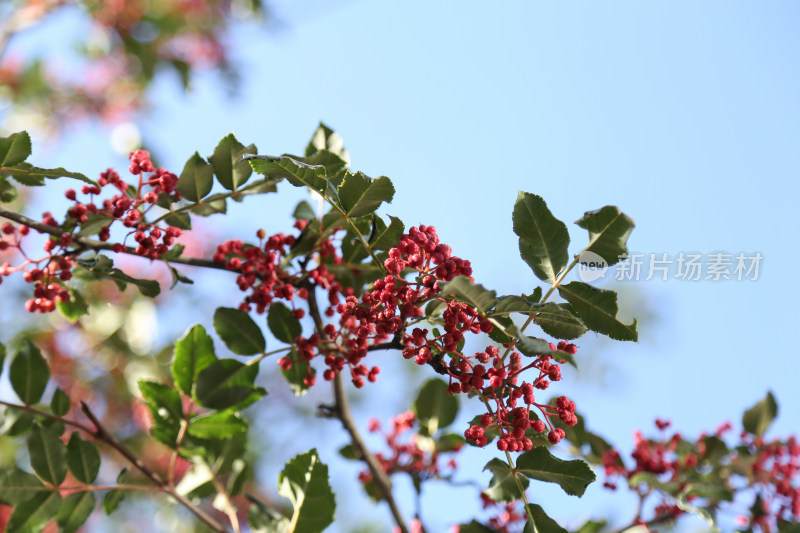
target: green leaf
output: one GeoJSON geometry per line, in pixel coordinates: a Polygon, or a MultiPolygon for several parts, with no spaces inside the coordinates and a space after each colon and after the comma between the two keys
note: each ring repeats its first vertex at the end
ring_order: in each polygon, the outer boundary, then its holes
{"type": "Polygon", "coordinates": [[[800,522],[790,522],[785,520],[779,519],[777,522],[777,529],[778,533],[800,533],[800,522]]]}
{"type": "Polygon", "coordinates": [[[278,479],[278,488],[279,494],[289,499],[293,507],[290,530],[294,532],[315,533],[322,531],[333,522],[335,506],[334,495],[329,485],[328,472],[327,466],[319,460],[316,449],[312,449],[304,454],[299,455],[287,462],[278,479]]]}
{"type": "Polygon", "coordinates": [[[246,147],[239,142],[232,133],[222,139],[216,147],[213,155],[209,157],[209,161],[212,165],[218,180],[223,187],[228,190],[236,190],[247,181],[252,173],[252,169],[248,163],[241,161],[243,155],[249,153],[251,154],[257,151],[256,147],[252,145],[246,147]]]}
{"type": "Polygon", "coordinates": [[[291,310],[281,302],[274,301],[269,307],[267,319],[268,326],[273,335],[279,340],[288,344],[292,344],[296,338],[302,334],[302,327],[298,319],[293,315],[291,310]]]}
{"type": "Polygon", "coordinates": [[[742,420],[743,427],[747,432],[761,437],[767,430],[777,415],[778,411],[778,405],[771,391],[764,398],[752,407],[744,412],[742,420]]]}
{"type": "Polygon", "coordinates": [[[72,494],[66,497],[60,505],[56,518],[61,533],[72,533],[78,530],[87,520],[94,510],[96,503],[94,495],[89,491],[85,491],[72,494]]]}
{"type": "Polygon", "coordinates": [[[51,430],[34,424],[28,442],[28,449],[31,465],[38,476],[42,479],[56,486],[60,485],[65,479],[67,471],[66,457],[67,453],[66,447],[57,434],[51,430]]]}
{"type": "Polygon", "coordinates": [[[70,172],[61,167],[50,169],[35,167],[28,163],[20,163],[14,166],[10,166],[0,169],[0,176],[6,176],[10,175],[20,181],[24,181],[31,183],[38,178],[42,178],[55,179],[65,177],[79,180],[91,185],[98,186],[96,182],[88,178],[83,174],[74,172],[70,172]]]}
{"type": "Polygon", "coordinates": [[[12,387],[22,402],[27,405],[32,405],[40,400],[49,379],[50,375],[48,366],[39,349],[29,340],[25,338],[10,366],[10,379],[12,387]]]}
{"type": "Polygon", "coordinates": [[[374,212],[384,202],[390,203],[394,195],[395,191],[390,179],[384,176],[374,179],[370,178],[360,172],[354,174],[348,173],[338,190],[339,198],[343,208],[349,218],[354,218],[374,212]]]}
{"type": "Polygon", "coordinates": [[[19,436],[25,433],[32,427],[34,421],[33,414],[8,407],[3,408],[2,424],[0,427],[0,434],[8,436],[19,436]]]}
{"type": "Polygon", "coordinates": [[[77,480],[84,483],[91,484],[95,479],[99,472],[101,461],[100,453],[96,445],[81,438],[77,432],[73,432],[67,445],[67,454],[66,459],[69,470],[77,480]]]}
{"type": "Polygon", "coordinates": [[[193,436],[207,439],[211,438],[218,439],[223,439],[228,438],[238,433],[243,433],[247,431],[248,427],[247,423],[236,413],[228,412],[218,412],[192,419],[188,429],[188,433],[193,436]]]}
{"type": "Polygon", "coordinates": [[[369,244],[372,250],[388,250],[397,245],[404,231],[404,224],[400,219],[389,215],[390,223],[388,227],[380,217],[375,217],[375,229],[369,239],[369,244]]]}
{"type": "Polygon", "coordinates": [[[565,224],[554,217],[547,207],[543,199],[539,196],[521,191],[514,206],[512,217],[514,231],[519,237],[519,248],[522,259],[528,264],[539,279],[550,283],[554,283],[559,273],[566,267],[569,257],[568,253],[569,235],[565,224]]]}
{"type": "Polygon", "coordinates": [[[316,219],[316,213],[313,207],[306,201],[300,201],[297,205],[293,213],[293,218],[300,220],[307,220],[316,219]]]}
{"type": "Polygon", "coordinates": [[[305,155],[307,157],[313,156],[316,152],[328,151],[336,155],[346,162],[349,161],[349,154],[343,147],[343,140],[337,133],[321,122],[312,137],[306,148],[305,155]]]}
{"type": "Polygon", "coordinates": [[[138,385],[143,397],[152,409],[160,413],[160,418],[172,418],[179,422],[183,417],[183,406],[181,397],[179,392],[166,384],[155,381],[142,379],[144,380],[139,380],[138,385]]]}
{"type": "Polygon", "coordinates": [[[265,390],[254,386],[254,381],[258,373],[258,367],[254,365],[247,365],[232,359],[223,359],[214,362],[199,373],[196,386],[196,395],[198,400],[203,406],[215,409],[227,409],[250,399],[253,394],[260,396],[267,394],[265,390]]]}
{"type": "Polygon", "coordinates": [[[50,404],[50,409],[53,414],[57,416],[63,416],[69,411],[70,405],[70,397],[59,388],[57,388],[52,397],[50,404]]]}
{"type": "Polygon", "coordinates": [[[496,531],[488,527],[473,519],[471,522],[464,524],[460,524],[458,527],[458,533],[493,533],[496,531]]]}
{"type": "Polygon", "coordinates": [[[200,372],[217,359],[214,350],[213,341],[202,326],[198,324],[189,329],[175,344],[173,355],[173,361],[170,368],[176,387],[185,394],[192,395],[194,390],[194,385],[200,372]]]}
{"type": "Polygon", "coordinates": [[[306,186],[323,195],[327,189],[328,184],[325,167],[318,165],[310,165],[297,160],[289,156],[247,155],[243,159],[249,162],[254,171],[269,178],[285,178],[292,185],[298,187],[306,186]]]}
{"type": "Polygon", "coordinates": [[[449,433],[441,436],[436,443],[436,450],[440,453],[460,450],[466,443],[466,440],[461,434],[449,433]]]}
{"type": "MultiPolygon", "coordinates": [[[[488,488],[482,492],[491,499],[498,502],[509,503],[522,498],[517,482],[508,464],[495,457],[487,463],[483,470],[490,470],[493,474],[488,488]]],[[[518,477],[524,491],[529,483],[528,479],[523,476],[518,477]]]]}
{"type": "Polygon", "coordinates": [[[605,521],[597,521],[589,520],[579,527],[574,533],[599,533],[605,529],[607,522],[605,521]]]}
{"type": "Polygon", "coordinates": [[[93,275],[94,279],[111,279],[116,283],[120,291],[124,291],[128,283],[135,284],[143,295],[154,299],[160,292],[160,287],[158,282],[153,280],[143,280],[133,278],[116,268],[113,268],[113,261],[105,255],[99,254],[91,259],[78,260],[79,264],[86,269],[93,275]]]}
{"type": "Polygon", "coordinates": [[[56,514],[60,506],[62,498],[58,492],[41,492],[30,499],[22,502],[15,506],[6,526],[6,531],[18,533],[39,533],[42,529],[56,514]]]}
{"type": "Polygon", "coordinates": [[[80,224],[80,229],[74,234],[79,237],[89,237],[97,235],[104,227],[110,226],[114,219],[112,219],[99,213],[89,213],[87,216],[87,221],[80,224]]]}
{"type": "Polygon", "coordinates": [[[4,364],[6,355],[6,350],[5,346],[1,343],[0,344],[0,375],[1,377],[4,368],[4,364]]]}
{"type": "Polygon", "coordinates": [[[57,301],[56,306],[57,310],[68,320],[73,323],[76,323],[79,318],[89,313],[89,309],[87,304],[81,293],[73,287],[69,288],[70,300],[66,302],[57,301]]]}
{"type": "Polygon", "coordinates": [[[282,375],[289,385],[291,392],[297,397],[303,396],[309,390],[304,380],[309,376],[309,369],[312,376],[316,374],[316,370],[306,361],[299,356],[296,351],[291,351],[287,357],[291,358],[294,362],[289,370],[280,369],[282,375]]]}
{"type": "Polygon", "coordinates": [[[348,444],[339,449],[339,454],[344,458],[350,460],[360,460],[360,458],[352,444],[348,444]]]}
{"type": "Polygon", "coordinates": [[[29,134],[25,131],[21,131],[4,138],[0,138],[0,167],[8,167],[16,165],[23,162],[31,153],[31,142],[29,134]]]}
{"type": "Polygon", "coordinates": [[[458,411],[458,398],[447,391],[448,387],[444,381],[437,379],[430,379],[422,387],[414,403],[414,411],[420,423],[420,433],[424,435],[434,435],[438,429],[446,427],[454,421],[458,411]]]}
{"type": "Polygon", "coordinates": [[[251,494],[245,495],[252,503],[248,509],[248,523],[251,533],[290,533],[290,520],[257,499],[251,494]]]}
{"type": "Polygon", "coordinates": [[[546,333],[557,339],[572,340],[580,337],[588,331],[588,329],[579,318],[572,313],[572,307],[565,304],[558,304],[549,302],[544,304],[539,308],[534,316],[534,322],[546,333]]]}
{"type": "MultiPolygon", "coordinates": [[[[104,511],[108,516],[116,510],[123,499],[127,496],[130,491],[122,490],[111,490],[104,497],[102,505],[104,511]]],[[[116,480],[117,484],[119,485],[128,484],[130,476],[127,467],[122,469],[116,480]]]]}
{"type": "Polygon", "coordinates": [[[580,227],[588,230],[590,241],[584,252],[592,252],[603,258],[609,266],[618,263],[621,257],[627,256],[627,240],[634,226],[633,220],[622,212],[615,206],[606,206],[598,210],[586,212],[582,218],[575,222],[580,227]]]}
{"type": "Polygon", "coordinates": [[[516,469],[529,478],[558,484],[568,495],[583,496],[587,486],[595,480],[595,475],[587,463],[581,460],[565,461],[554,456],[544,447],[537,447],[518,456],[516,469]]]}
{"type": "Polygon", "coordinates": [[[497,304],[496,292],[485,289],[482,285],[473,283],[467,276],[457,276],[452,280],[444,284],[441,288],[443,294],[454,294],[458,299],[467,303],[484,315],[497,304]]]}
{"type": "Polygon", "coordinates": [[[40,480],[35,476],[21,470],[15,466],[0,468],[0,502],[11,505],[15,505],[22,502],[33,498],[41,492],[51,492],[49,488],[44,486],[40,480]]]}
{"type": "Polygon", "coordinates": [[[604,334],[615,340],[629,340],[638,341],[637,322],[635,318],[630,326],[619,321],[616,317],[618,309],[617,304],[617,294],[613,291],[598,289],[581,282],[572,282],[558,287],[559,294],[571,304],[573,310],[585,325],[594,331],[604,334]]]}
{"type": "Polygon", "coordinates": [[[210,193],[213,185],[213,175],[215,169],[202,158],[196,151],[193,156],[187,161],[184,167],[176,186],[176,190],[185,198],[193,202],[197,202],[210,193]]]}
{"type": "Polygon", "coordinates": [[[215,330],[228,348],[234,353],[241,355],[252,355],[264,352],[266,348],[266,341],[260,329],[247,312],[236,309],[221,307],[216,309],[213,322],[215,330]]]}
{"type": "Polygon", "coordinates": [[[547,515],[541,506],[529,502],[529,507],[534,522],[528,521],[524,530],[524,533],[532,532],[541,533],[567,533],[567,530],[562,527],[554,520],[547,515]]]}
{"type": "Polygon", "coordinates": [[[18,192],[14,185],[9,182],[3,178],[1,171],[0,173],[0,202],[6,203],[14,201],[18,196],[18,192]]]}

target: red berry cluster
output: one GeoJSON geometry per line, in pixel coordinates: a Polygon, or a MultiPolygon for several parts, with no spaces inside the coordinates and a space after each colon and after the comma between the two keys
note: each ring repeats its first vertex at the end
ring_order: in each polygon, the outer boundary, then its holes
{"type": "MultiPolygon", "coordinates": [[[[500,503],[493,500],[481,492],[480,496],[483,509],[491,509],[495,510],[495,514],[489,518],[486,525],[493,531],[499,533],[508,533],[520,531],[528,518],[520,505],[520,500],[507,503],[500,503]]],[[[453,532],[458,533],[458,529],[453,532]]]]}
{"type": "Polygon", "coordinates": [[[17,227],[9,223],[3,225],[0,240],[0,252],[14,249],[24,258],[23,262],[13,268],[8,261],[0,267],[0,278],[23,270],[25,282],[34,283],[34,296],[25,303],[27,311],[44,313],[54,311],[57,302],[68,302],[70,298],[68,288],[63,284],[71,279],[75,261],[73,246],[76,232],[91,219],[109,221],[100,228],[98,235],[99,240],[105,242],[109,240],[111,227],[118,219],[123,226],[130,229],[123,241],[113,244],[113,251],[122,252],[125,248],[125,240],[131,236],[138,244],[134,253],[152,259],[156,259],[169,251],[181,233],[180,228],[169,226],[163,228],[143,221],[146,214],[155,204],[162,193],[171,196],[171,201],[180,197],[175,190],[178,177],[162,168],[155,168],[147,151],[138,150],[131,153],[129,171],[138,177],[138,185],[134,190],[111,168],[101,174],[97,186],[87,184],[82,187],[81,194],[90,196],[88,202],[79,201],[75,190],[69,188],[64,195],[75,204],[67,211],[65,223],[61,224],[47,211],[42,216],[42,224],[64,231],[57,236],[53,235],[44,244],[45,256],[39,259],[31,259],[22,248],[22,240],[30,231],[29,226],[21,225],[17,227]],[[93,199],[108,185],[112,185],[118,192],[98,205],[93,199]]]}
{"type": "MultiPolygon", "coordinates": [[[[675,485],[679,491],[702,479],[703,473],[723,466],[732,474],[726,483],[728,489],[735,493],[753,493],[757,503],[751,510],[751,518],[738,517],[738,521],[744,526],[749,525],[763,532],[774,531],[777,520],[797,520],[800,516],[800,445],[794,435],[784,442],[778,440],[766,442],[760,437],[743,431],[736,446],[728,448],[721,439],[731,428],[730,424],[721,425],[712,437],[703,434],[694,442],[684,440],[679,433],[656,440],[644,438],[638,430],[634,434],[634,449],[631,455],[635,462],[633,468],[626,467],[618,451],[611,448],[603,453],[602,462],[606,476],[605,487],[615,490],[617,478],[629,479],[641,471],[659,476],[660,480],[675,485]]],[[[642,523],[675,518],[684,512],[674,502],[674,495],[661,493],[661,501],[654,509],[652,518],[642,519],[642,523]]],[[[668,421],[657,419],[656,426],[662,432],[670,426],[668,421]]],[[[695,497],[690,493],[686,498],[691,501],[695,497]]],[[[661,487],[650,487],[657,490],[661,487]]]]}
{"type": "MultiPolygon", "coordinates": [[[[440,452],[435,449],[430,450],[428,446],[420,447],[420,436],[416,433],[401,442],[401,436],[414,428],[417,421],[413,412],[409,411],[391,418],[391,430],[383,434],[390,451],[388,454],[380,453],[375,454],[383,469],[389,475],[400,472],[405,472],[420,480],[434,478],[440,476],[442,469],[440,462],[440,452]]],[[[381,431],[380,422],[376,419],[370,419],[368,428],[371,433],[377,433],[381,431]]],[[[372,475],[367,471],[359,473],[359,480],[365,484],[372,480],[372,475]]],[[[452,472],[457,466],[455,460],[451,459],[445,464],[452,472]]],[[[442,453],[454,453],[460,451],[460,445],[451,450],[442,453]]]]}

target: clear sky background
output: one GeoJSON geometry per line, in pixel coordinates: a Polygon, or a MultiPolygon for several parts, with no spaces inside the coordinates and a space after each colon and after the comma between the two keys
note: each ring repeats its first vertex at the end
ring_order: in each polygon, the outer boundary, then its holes
{"type": "MultiPolygon", "coordinates": [[[[619,290],[624,313],[639,315],[640,343],[611,343],[590,334],[579,340],[581,370],[553,389],[574,399],[593,429],[628,450],[634,428],[651,429],[654,417],[668,417],[688,436],[711,430],[728,419],[738,425],[742,411],[773,390],[781,407],[772,435],[800,431],[800,393],[796,347],[798,250],[796,225],[800,151],[800,4],[788,1],[554,2],[335,2],[283,0],[271,3],[281,23],[238,25],[230,37],[234,57],[243,74],[239,95],[231,100],[217,76],[200,76],[186,95],[171,74],[163,76],[150,93],[156,106],[140,124],[146,142],[165,166],[178,172],[195,149],[208,156],[220,138],[232,130],[243,143],[255,142],[261,153],[301,152],[320,119],[342,135],[355,169],[392,178],[397,190],[394,202],[382,212],[401,217],[407,224],[433,224],[456,254],[472,261],[476,279],[501,294],[530,292],[538,281],[518,255],[510,214],[519,189],[543,196],[554,214],[569,225],[575,254],[586,244],[585,232],[571,223],[588,211],[613,203],[634,219],[636,227],[629,241],[632,252],[666,254],[723,252],[763,255],[758,281],[600,281],[597,286],[619,290]]],[[[92,175],[125,161],[111,150],[104,129],[77,129],[55,146],[33,152],[40,164],[52,163],[92,175]]],[[[252,235],[254,219],[270,232],[285,231],[298,191],[288,200],[276,197],[245,202],[235,219],[214,221],[216,231],[252,235]]],[[[548,496],[558,489],[537,485],[535,497],[562,522],[577,526],[578,516],[615,514],[597,482],[582,502],[548,496]]],[[[77,29],[61,19],[46,32],[20,37],[19,45],[48,46],[77,29]]],[[[437,532],[451,517],[466,518],[475,499],[454,510],[428,509],[426,517],[437,532]]],[[[488,450],[472,465],[478,468],[495,453],[488,450]]],[[[303,442],[278,460],[309,447],[303,442]]],[[[341,501],[342,512],[363,510],[341,501]]]]}

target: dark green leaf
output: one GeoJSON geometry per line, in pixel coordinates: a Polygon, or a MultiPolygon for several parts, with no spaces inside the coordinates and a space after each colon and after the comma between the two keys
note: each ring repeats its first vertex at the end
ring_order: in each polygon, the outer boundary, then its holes
{"type": "Polygon", "coordinates": [[[29,134],[25,131],[21,131],[0,139],[0,167],[8,167],[16,165],[23,162],[31,153],[31,142],[29,134]]]}
{"type": "Polygon", "coordinates": [[[454,294],[458,299],[467,303],[479,311],[480,313],[485,314],[497,304],[496,292],[485,289],[482,285],[473,283],[467,276],[457,276],[452,281],[445,283],[442,287],[442,294],[454,294]]]}
{"type": "Polygon", "coordinates": [[[588,329],[572,312],[572,307],[567,304],[557,304],[550,302],[544,304],[538,309],[534,317],[534,322],[546,333],[555,338],[569,340],[575,339],[585,334],[588,329]]]}
{"type": "Polygon", "coordinates": [[[10,175],[18,180],[30,182],[39,178],[55,179],[65,177],[79,180],[89,184],[97,186],[96,182],[88,178],[83,174],[74,172],[70,172],[61,167],[50,169],[41,168],[33,166],[28,163],[20,163],[14,166],[11,166],[0,169],[0,176],[5,176],[10,175]]]}
{"type": "Polygon", "coordinates": [[[517,460],[517,470],[529,478],[558,484],[568,495],[582,496],[587,486],[595,480],[595,475],[586,462],[579,460],[565,461],[554,456],[544,447],[537,447],[520,455],[517,460]]]}
{"type": "Polygon", "coordinates": [[[196,393],[198,400],[203,406],[215,409],[225,409],[239,404],[250,398],[253,393],[262,395],[267,392],[254,386],[254,381],[258,373],[258,367],[254,365],[247,365],[232,359],[223,359],[214,362],[199,373],[196,386],[196,393]]]}
{"type": "Polygon", "coordinates": [[[127,283],[131,283],[137,286],[140,291],[143,295],[154,299],[160,292],[160,287],[158,282],[153,280],[143,280],[133,278],[117,268],[113,268],[113,261],[105,255],[99,254],[94,258],[86,260],[79,260],[78,263],[89,271],[93,275],[94,279],[100,279],[107,278],[113,280],[121,291],[125,290],[127,283]]]}
{"type": "Polygon", "coordinates": [[[473,519],[471,522],[464,524],[460,524],[458,527],[458,533],[494,533],[495,530],[488,527],[473,519]]]}
{"type": "Polygon", "coordinates": [[[343,458],[351,460],[360,460],[360,458],[352,444],[348,444],[339,449],[339,453],[343,458]]]}
{"type": "Polygon", "coordinates": [[[80,227],[74,235],[81,237],[89,237],[97,235],[104,227],[109,227],[113,220],[108,217],[98,213],[89,213],[87,216],[87,221],[80,224],[80,227]]]}
{"type": "Polygon", "coordinates": [[[77,480],[84,483],[91,484],[98,475],[101,462],[100,454],[96,445],[81,438],[77,432],[73,432],[67,445],[67,455],[66,459],[69,470],[77,480]]]}
{"type": "Polygon", "coordinates": [[[42,529],[50,520],[54,518],[60,506],[62,499],[58,492],[41,492],[30,499],[18,504],[14,508],[6,526],[6,531],[17,533],[39,533],[42,529]]]}
{"type": "Polygon", "coordinates": [[[228,412],[218,412],[196,418],[191,420],[188,430],[190,435],[200,438],[226,439],[238,433],[242,433],[246,432],[248,427],[246,422],[236,413],[228,412]]]}
{"type": "Polygon", "coordinates": [[[50,409],[53,414],[57,416],[63,416],[69,411],[70,405],[70,397],[59,388],[57,388],[52,397],[50,404],[50,409]]]}
{"type": "Polygon", "coordinates": [[[197,376],[206,367],[217,360],[214,350],[213,341],[202,326],[198,324],[189,329],[175,344],[173,355],[173,361],[170,368],[176,387],[185,394],[192,395],[197,376]]]}
{"type": "Polygon", "coordinates": [[[778,533],[800,533],[800,522],[790,522],[785,520],[779,519],[777,522],[777,527],[778,533]]]}
{"type": "Polygon", "coordinates": [[[548,516],[542,508],[542,507],[536,504],[530,503],[529,506],[533,520],[533,524],[529,519],[523,533],[567,533],[567,530],[562,527],[554,520],[548,516]]]}
{"type": "Polygon", "coordinates": [[[420,433],[424,435],[434,435],[438,429],[446,427],[454,421],[459,407],[457,397],[448,393],[448,386],[444,381],[437,379],[431,379],[424,384],[414,403],[414,410],[420,423],[420,433]]]}
{"type": "Polygon", "coordinates": [[[56,516],[56,520],[61,529],[61,533],[72,533],[78,530],[87,520],[94,510],[96,502],[93,493],[88,491],[71,494],[65,498],[61,504],[56,516]]]}
{"type": "Polygon", "coordinates": [[[227,347],[234,353],[241,355],[253,355],[266,351],[266,342],[260,329],[247,312],[236,309],[221,307],[216,309],[214,316],[214,328],[227,347]]]}
{"type": "Polygon", "coordinates": [[[312,449],[304,454],[299,455],[287,462],[278,479],[278,492],[291,501],[293,508],[293,514],[291,522],[294,526],[293,531],[308,533],[315,533],[323,531],[333,521],[335,505],[334,495],[329,484],[327,466],[319,460],[316,449],[312,449]]]}
{"type": "Polygon", "coordinates": [[[320,151],[328,151],[336,155],[345,161],[349,161],[349,156],[347,152],[343,147],[343,140],[337,133],[323,123],[320,123],[311,140],[307,146],[305,152],[305,156],[309,157],[320,151]]]}
{"type": "Polygon", "coordinates": [[[437,452],[447,452],[460,450],[466,443],[466,439],[461,435],[453,433],[450,433],[440,436],[436,443],[436,448],[437,452]]]}
{"type": "Polygon", "coordinates": [[[390,203],[395,191],[390,179],[384,176],[372,179],[360,172],[353,174],[348,173],[338,190],[339,198],[348,217],[354,218],[374,212],[384,202],[390,203]]]}
{"type": "Polygon", "coordinates": [[[15,466],[0,468],[0,502],[11,505],[15,505],[22,502],[33,498],[41,492],[50,492],[49,488],[45,487],[37,477],[21,470],[15,466]]]}
{"type": "Polygon", "coordinates": [[[11,436],[19,436],[27,432],[33,424],[33,414],[8,407],[4,407],[3,411],[2,424],[0,427],[0,434],[11,436]]]}
{"type": "Polygon", "coordinates": [[[31,465],[38,476],[42,479],[56,486],[60,485],[65,479],[67,471],[66,457],[67,453],[66,447],[57,434],[49,429],[34,424],[28,442],[28,449],[31,465]]]}
{"type": "Polygon", "coordinates": [[[280,369],[282,375],[289,385],[290,389],[295,396],[299,397],[304,395],[308,390],[308,385],[304,382],[309,375],[309,371],[312,376],[316,375],[316,370],[310,366],[308,362],[304,360],[293,350],[287,357],[291,358],[294,362],[292,366],[289,370],[280,369]]]}
{"type": "Polygon", "coordinates": [[[178,420],[183,419],[183,406],[181,397],[179,392],[166,384],[149,380],[141,380],[137,383],[145,401],[154,409],[162,412],[161,418],[171,418],[178,420]]]}
{"type": "Polygon", "coordinates": [[[597,521],[589,520],[580,527],[573,533],[599,533],[605,529],[607,522],[605,521],[597,521]]]}
{"type": "Polygon", "coordinates": [[[204,217],[216,214],[225,214],[227,210],[227,201],[225,197],[215,194],[201,201],[190,209],[191,213],[204,217]]]}
{"type": "Polygon", "coordinates": [[[56,303],[56,307],[61,314],[68,320],[73,323],[76,323],[79,318],[89,313],[89,308],[82,295],[78,290],[73,287],[69,288],[70,300],[67,302],[60,301],[56,303]]]}
{"type": "Polygon", "coordinates": [[[568,253],[569,235],[565,224],[554,217],[547,207],[543,199],[539,196],[521,191],[515,204],[512,217],[514,231],[519,237],[519,246],[521,257],[532,269],[535,275],[542,280],[553,284],[560,272],[566,267],[569,257],[568,253]]]}
{"type": "Polygon", "coordinates": [[[742,422],[744,429],[750,433],[761,437],[767,430],[778,413],[778,405],[771,391],[764,398],[752,407],[744,412],[742,422]]]}
{"type": "Polygon", "coordinates": [[[291,184],[297,187],[306,186],[323,195],[327,189],[328,183],[325,177],[326,171],[322,165],[310,165],[297,160],[289,156],[270,156],[254,155],[243,158],[249,162],[253,170],[269,178],[285,178],[291,184]]]}
{"type": "Polygon", "coordinates": [[[187,161],[181,174],[176,186],[176,190],[186,199],[193,202],[197,202],[209,194],[213,185],[213,176],[215,168],[209,165],[196,151],[193,156],[187,161]]]}
{"type": "Polygon", "coordinates": [[[298,319],[293,315],[291,310],[282,303],[275,301],[269,307],[267,319],[268,326],[273,335],[279,340],[288,344],[292,344],[296,338],[302,334],[302,327],[298,319]]]}
{"type": "MultiPolygon", "coordinates": [[[[495,457],[487,463],[483,470],[490,470],[493,474],[488,488],[482,492],[492,500],[499,502],[507,503],[523,498],[515,477],[508,464],[495,457]]],[[[528,479],[523,476],[519,476],[519,480],[524,490],[529,484],[528,479]]]]}
{"type": "Polygon", "coordinates": [[[297,205],[293,214],[293,218],[303,220],[310,220],[316,218],[316,213],[313,207],[306,201],[300,201],[297,205]]]}
{"type": "Polygon", "coordinates": [[[581,227],[589,231],[590,242],[583,252],[591,252],[600,256],[609,266],[617,263],[628,253],[627,246],[627,240],[634,226],[633,220],[622,212],[615,206],[606,206],[598,210],[585,213],[583,217],[575,223],[581,227]]]}
{"type": "Polygon", "coordinates": [[[249,164],[245,162],[241,161],[242,156],[249,153],[251,154],[257,151],[256,147],[252,145],[246,147],[239,142],[232,133],[222,139],[216,147],[213,155],[209,157],[209,162],[213,165],[213,169],[219,182],[225,189],[232,190],[238,189],[242,185],[248,180],[252,172],[249,164]]]}
{"type": "MultiPolygon", "coordinates": [[[[164,221],[167,225],[177,227],[183,230],[192,230],[191,218],[188,212],[179,212],[168,215],[164,219],[164,221]]],[[[171,251],[175,249],[175,247],[160,258],[167,258],[171,259],[178,256],[171,251]]],[[[193,213],[202,208],[198,206],[197,210],[193,208],[191,210],[193,213]]]]}
{"type": "Polygon", "coordinates": [[[635,318],[630,326],[619,321],[616,316],[618,310],[616,292],[594,288],[582,282],[572,282],[558,287],[559,294],[571,304],[573,310],[585,325],[594,331],[604,334],[615,340],[638,340],[637,323],[635,318]]]}
{"type": "Polygon", "coordinates": [[[18,196],[18,192],[14,185],[5,179],[3,179],[2,172],[0,172],[0,202],[6,203],[14,201],[18,196]]]}
{"type": "MultiPolygon", "coordinates": [[[[111,490],[104,497],[102,505],[104,512],[109,515],[113,513],[130,491],[122,490],[111,490]]],[[[130,477],[127,468],[123,468],[117,478],[116,482],[121,485],[128,483],[130,477]]]]}
{"type": "Polygon", "coordinates": [[[27,405],[32,405],[40,400],[50,376],[48,365],[42,356],[40,350],[29,340],[25,338],[10,366],[10,379],[12,387],[21,401],[27,405]]]}
{"type": "Polygon", "coordinates": [[[388,250],[397,245],[404,231],[404,224],[400,219],[389,215],[390,223],[388,228],[381,218],[375,216],[375,230],[369,240],[369,244],[372,250],[388,250]]]}

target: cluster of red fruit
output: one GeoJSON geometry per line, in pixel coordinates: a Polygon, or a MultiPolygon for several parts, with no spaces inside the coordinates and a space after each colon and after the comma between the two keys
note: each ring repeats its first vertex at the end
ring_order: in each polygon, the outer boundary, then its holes
{"type": "Polygon", "coordinates": [[[155,205],[160,195],[164,194],[176,199],[181,196],[174,190],[178,180],[176,175],[161,168],[155,168],[147,151],[139,150],[131,153],[129,171],[139,179],[134,193],[113,168],[103,172],[98,180],[98,185],[83,185],[81,193],[90,197],[88,202],[78,201],[76,190],[68,189],[64,196],[75,203],[67,212],[66,221],[60,225],[50,212],[45,212],[42,217],[42,224],[60,230],[57,235],[51,235],[44,245],[45,256],[39,259],[32,259],[23,251],[22,240],[30,231],[30,227],[23,225],[15,226],[9,223],[3,225],[0,240],[0,252],[14,248],[24,259],[19,265],[12,267],[8,261],[0,267],[0,278],[23,270],[25,282],[34,283],[34,296],[25,303],[27,311],[44,313],[55,311],[56,303],[70,301],[69,289],[63,283],[71,279],[75,263],[74,252],[69,249],[74,243],[75,235],[86,223],[102,223],[97,237],[104,243],[110,239],[111,226],[118,220],[129,230],[122,242],[113,243],[113,251],[118,252],[125,250],[125,242],[131,235],[138,244],[134,253],[154,260],[168,252],[181,232],[180,228],[169,226],[163,228],[142,221],[147,212],[155,205]],[[97,205],[94,201],[94,196],[99,195],[108,184],[118,189],[118,193],[97,205]]]}

